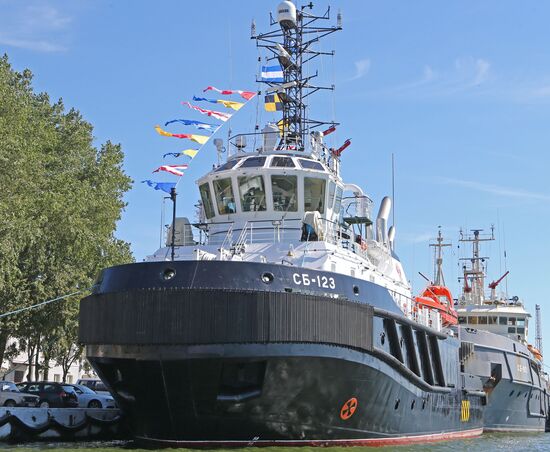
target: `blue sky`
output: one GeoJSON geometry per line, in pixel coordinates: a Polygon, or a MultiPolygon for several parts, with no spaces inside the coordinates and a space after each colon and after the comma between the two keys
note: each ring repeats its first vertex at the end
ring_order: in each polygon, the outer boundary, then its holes
{"type": "MultiPolygon", "coordinates": [[[[488,228],[495,223],[498,240],[488,247],[490,279],[497,278],[504,267],[503,250],[508,251],[509,294],[522,296],[533,313],[535,303],[542,304],[544,324],[550,324],[546,279],[550,276],[548,228],[550,221],[550,129],[548,121],[550,104],[549,4],[541,2],[483,1],[477,2],[417,1],[335,1],[333,11],[342,10],[344,30],[323,42],[321,50],[335,49],[337,55],[319,60],[320,81],[337,86],[336,95],[315,99],[311,105],[317,116],[342,122],[332,139],[336,145],[351,137],[353,145],[344,152],[343,179],[362,185],[376,202],[391,191],[391,153],[395,154],[397,250],[417,292],[423,287],[417,272],[431,273],[431,255],[427,245],[440,224],[446,237],[456,246],[459,228],[488,228]]],[[[0,53],[7,52],[15,69],[30,68],[35,74],[35,89],[49,92],[53,100],[62,97],[67,107],[76,107],[94,125],[97,144],[109,139],[121,143],[126,154],[125,170],[136,182],[126,198],[128,205],[116,235],[130,243],[138,261],[158,247],[161,195],[138,182],[144,179],[173,180],[171,175],[152,177],[151,171],[161,164],[182,162],[162,158],[162,154],[187,148],[179,140],[157,136],[152,126],[174,118],[205,119],[185,110],[180,104],[208,85],[254,91],[258,52],[250,38],[250,21],[255,18],[259,32],[267,29],[269,11],[275,11],[276,1],[236,1],[186,2],[102,1],[0,1],[0,53]]],[[[193,205],[199,197],[194,182],[216,161],[213,146],[205,146],[179,185],[180,215],[193,216],[193,205]]],[[[235,132],[255,123],[255,105],[247,105],[231,125],[235,132]]],[[[447,256],[447,282],[457,294],[457,246],[447,256]]],[[[317,2],[318,11],[325,11],[327,1],[317,2]]],[[[550,351],[550,333],[546,333],[546,350],[550,351]]],[[[263,114],[262,123],[271,118],[263,114]]]]}

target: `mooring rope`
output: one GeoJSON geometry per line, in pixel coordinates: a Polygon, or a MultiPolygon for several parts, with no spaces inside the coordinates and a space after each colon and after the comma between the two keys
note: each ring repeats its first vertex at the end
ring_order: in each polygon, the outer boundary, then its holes
{"type": "Polygon", "coordinates": [[[91,287],[77,291],[64,295],[54,298],[49,300],[43,301],[34,305],[22,308],[12,311],[0,314],[0,318],[6,317],[12,315],[22,312],[40,307],[54,302],[59,301],[90,290],[95,286],[91,286],[91,287]]]}

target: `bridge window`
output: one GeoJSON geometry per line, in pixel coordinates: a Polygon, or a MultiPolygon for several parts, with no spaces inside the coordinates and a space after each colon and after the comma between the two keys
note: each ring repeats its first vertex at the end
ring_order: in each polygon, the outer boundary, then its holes
{"type": "Polygon", "coordinates": [[[469,320],[468,324],[478,324],[478,317],[476,316],[469,316],[468,320],[469,320]]]}
{"type": "Polygon", "coordinates": [[[517,330],[517,334],[525,334],[525,328],[523,327],[517,327],[516,332],[517,330]]]}
{"type": "Polygon", "coordinates": [[[317,210],[321,213],[324,213],[325,188],[326,184],[326,179],[312,178],[304,177],[304,207],[306,211],[313,211],[317,210]]]}
{"type": "Polygon", "coordinates": [[[271,182],[273,198],[274,211],[297,211],[297,176],[272,175],[271,178],[271,182]]]}
{"type": "Polygon", "coordinates": [[[212,201],[211,194],[208,183],[203,183],[205,184],[200,185],[199,189],[205,214],[208,220],[215,215],[212,201]]]}
{"type": "Polygon", "coordinates": [[[523,326],[521,327],[525,326],[526,320],[525,322],[525,318],[517,318],[517,326],[523,326]]]}
{"type": "Polygon", "coordinates": [[[499,324],[502,325],[507,325],[507,317],[502,316],[500,317],[499,318],[499,324]]]}
{"type": "Polygon", "coordinates": [[[242,160],[239,159],[235,159],[227,162],[216,169],[215,172],[218,172],[226,170],[231,169],[238,163],[242,160]]]}
{"type": "Polygon", "coordinates": [[[315,170],[324,171],[324,168],[321,163],[318,162],[313,160],[303,159],[299,159],[300,165],[305,169],[311,169],[315,170]]]}
{"type": "Polygon", "coordinates": [[[238,177],[239,190],[242,210],[245,212],[256,211],[266,211],[266,203],[264,183],[262,176],[253,176],[249,177],[243,176],[245,177],[238,177]]]}
{"type": "Polygon", "coordinates": [[[494,316],[489,316],[488,319],[488,324],[493,324],[493,325],[497,324],[497,321],[498,317],[494,316]]]}
{"type": "Polygon", "coordinates": [[[272,158],[270,166],[273,167],[295,167],[295,165],[292,159],[288,157],[274,157],[272,158]]]}
{"type": "Polygon", "coordinates": [[[236,213],[236,206],[230,178],[223,179],[218,179],[213,181],[214,188],[216,199],[218,211],[220,215],[236,213]]]}
{"type": "Polygon", "coordinates": [[[479,316],[479,324],[487,324],[487,317],[485,316],[479,316]]]}
{"type": "Polygon", "coordinates": [[[265,163],[266,157],[251,157],[247,159],[240,165],[239,169],[240,168],[255,167],[263,167],[265,163]]]}
{"type": "Polygon", "coordinates": [[[467,323],[467,318],[465,317],[459,316],[458,318],[458,322],[461,324],[467,323]]]}
{"type": "Polygon", "coordinates": [[[338,213],[339,215],[340,211],[341,205],[342,200],[343,190],[341,187],[337,187],[335,196],[334,209],[333,207],[334,212],[338,213]]]}
{"type": "Polygon", "coordinates": [[[516,325],[516,318],[514,317],[508,317],[508,323],[509,327],[510,325],[512,326],[516,325]]]}
{"type": "Polygon", "coordinates": [[[330,181],[329,184],[329,191],[327,205],[329,209],[333,206],[334,200],[335,191],[336,185],[333,181],[330,181]]]}
{"type": "Polygon", "coordinates": [[[508,327],[508,333],[515,334],[516,332],[516,328],[514,327],[508,327]]]}

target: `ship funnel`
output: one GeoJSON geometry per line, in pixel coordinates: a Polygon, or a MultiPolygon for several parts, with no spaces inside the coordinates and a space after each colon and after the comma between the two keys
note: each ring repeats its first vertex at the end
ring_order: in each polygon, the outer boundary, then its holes
{"type": "Polygon", "coordinates": [[[381,203],[376,222],[376,238],[379,243],[387,244],[388,240],[387,233],[387,223],[391,209],[391,198],[387,196],[383,198],[381,203]]]}
{"type": "Polygon", "coordinates": [[[396,231],[395,226],[392,225],[389,229],[388,234],[388,241],[391,249],[393,250],[394,248],[394,243],[396,231]]]}

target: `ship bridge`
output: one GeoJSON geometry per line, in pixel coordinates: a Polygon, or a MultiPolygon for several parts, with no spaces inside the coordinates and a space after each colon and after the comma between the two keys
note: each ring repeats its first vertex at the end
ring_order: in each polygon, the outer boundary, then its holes
{"type": "Polygon", "coordinates": [[[231,226],[235,232],[241,232],[245,226],[255,229],[255,241],[271,241],[274,233],[284,241],[288,239],[300,240],[303,234],[309,235],[308,240],[323,239],[328,236],[334,238],[338,228],[346,217],[346,212],[363,223],[365,238],[367,234],[371,235],[371,200],[353,186],[346,186],[336,174],[328,168],[326,164],[318,160],[301,156],[279,155],[241,155],[236,156],[197,181],[205,216],[205,223],[201,226],[209,230],[209,243],[214,245],[221,242],[231,226]],[[344,192],[351,188],[355,193],[352,198],[343,199],[344,192]]]}
{"type": "Polygon", "coordinates": [[[469,305],[461,306],[457,308],[459,323],[466,327],[477,329],[482,329],[497,334],[509,337],[512,339],[525,342],[528,335],[528,320],[531,316],[524,308],[522,302],[512,300],[511,302],[493,303],[486,302],[482,305],[469,305]]]}

